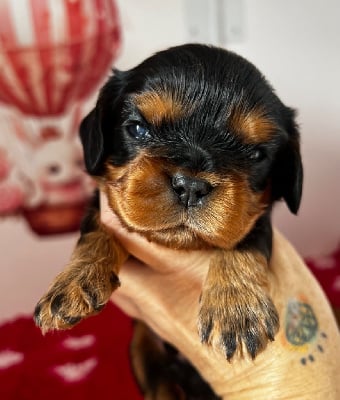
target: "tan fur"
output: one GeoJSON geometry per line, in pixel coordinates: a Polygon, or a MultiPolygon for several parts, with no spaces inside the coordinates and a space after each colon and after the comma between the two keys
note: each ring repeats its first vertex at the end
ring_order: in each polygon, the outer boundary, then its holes
{"type": "Polygon", "coordinates": [[[120,218],[122,223],[131,230],[141,233],[151,240],[172,248],[178,248],[193,249],[209,247],[232,248],[249,232],[255,221],[263,212],[267,203],[268,191],[254,193],[249,187],[246,176],[234,172],[225,178],[209,173],[201,173],[193,174],[167,163],[160,159],[144,152],[125,167],[115,167],[107,163],[106,170],[101,187],[107,193],[111,207],[120,218]],[[205,207],[192,210],[190,215],[184,212],[169,184],[169,177],[180,172],[208,181],[214,188],[205,207]]]}
{"type": "Polygon", "coordinates": [[[178,99],[174,98],[173,94],[164,92],[149,91],[144,93],[135,95],[133,99],[137,107],[145,119],[150,123],[157,126],[164,120],[169,121],[174,121],[179,118],[186,114],[185,108],[178,99]]]}
{"type": "Polygon", "coordinates": [[[234,109],[231,114],[228,120],[229,124],[231,128],[236,134],[241,136],[244,141],[248,143],[259,143],[267,141],[271,139],[276,128],[275,124],[265,116],[263,112],[259,109],[248,111],[243,110],[242,107],[234,109]]]}
{"type": "MultiPolygon", "coordinates": [[[[218,361],[219,356],[215,353],[208,352],[202,359],[202,352],[195,360],[195,365],[207,363],[211,366],[204,369],[208,374],[204,377],[211,382],[216,382],[215,390],[223,399],[232,400],[264,399],[315,400],[340,400],[339,362],[340,346],[340,339],[339,332],[327,300],[319,285],[289,242],[277,232],[274,233],[273,254],[267,274],[269,286],[269,292],[277,308],[281,323],[280,329],[274,341],[267,347],[266,351],[259,354],[254,362],[244,361],[233,365],[227,369],[223,369],[223,357],[218,361]],[[317,337],[304,347],[292,346],[287,346],[281,338],[286,337],[286,324],[287,304],[293,299],[302,299],[311,306],[316,316],[318,323],[317,337]],[[305,366],[301,364],[301,358],[311,354],[316,358],[314,362],[308,362],[305,366]],[[318,352],[318,344],[324,345],[324,352],[318,352]],[[321,337],[322,332],[326,333],[327,339],[321,337]],[[208,361],[212,357],[213,361],[208,361]]],[[[194,350],[191,356],[195,357],[194,350]]]]}
{"type": "MultiPolygon", "coordinates": [[[[274,305],[268,294],[269,283],[268,278],[268,264],[264,256],[257,252],[223,251],[217,251],[215,256],[211,261],[207,277],[204,283],[200,302],[199,321],[199,329],[203,329],[207,320],[213,324],[212,340],[220,338],[222,332],[236,332],[241,333],[247,331],[247,323],[255,327],[259,342],[258,353],[266,347],[268,340],[267,323],[273,327],[272,336],[268,339],[273,340],[279,327],[278,316],[274,305]]],[[[238,355],[242,358],[246,352],[242,344],[243,336],[236,336],[238,355]]],[[[216,342],[214,346],[223,348],[223,343],[216,342]]],[[[230,355],[226,354],[229,360],[230,355]]]]}
{"type": "Polygon", "coordinates": [[[71,327],[81,319],[88,316],[99,312],[109,299],[112,293],[120,284],[117,276],[121,265],[127,259],[127,253],[113,238],[109,232],[100,223],[97,215],[97,230],[84,235],[72,254],[69,264],[65,268],[54,280],[49,289],[39,302],[40,311],[39,320],[42,331],[45,332],[56,329],[66,329],[71,327]],[[51,311],[53,304],[58,298],[63,301],[58,301],[61,305],[57,315],[53,315],[51,311]],[[90,287],[94,297],[93,299],[87,291],[90,287]]]}

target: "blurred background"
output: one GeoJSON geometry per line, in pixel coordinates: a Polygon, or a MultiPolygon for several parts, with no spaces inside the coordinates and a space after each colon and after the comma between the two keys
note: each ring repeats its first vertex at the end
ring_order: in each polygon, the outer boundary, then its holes
{"type": "Polygon", "coordinates": [[[31,313],[36,302],[51,280],[67,261],[78,236],[76,230],[83,207],[92,189],[92,183],[82,172],[81,151],[77,136],[77,124],[94,103],[97,90],[109,74],[111,65],[123,70],[132,67],[157,50],[187,42],[212,43],[235,51],[252,62],[263,72],[285,104],[297,109],[302,139],[302,153],[305,171],[304,195],[298,217],[291,215],[284,204],[277,205],[274,214],[275,224],[289,239],[303,256],[309,258],[322,273],[331,274],[332,296],[340,303],[340,274],[335,255],[340,241],[340,73],[340,2],[336,0],[158,0],[39,0],[0,0],[0,288],[0,323],[31,313]]]}

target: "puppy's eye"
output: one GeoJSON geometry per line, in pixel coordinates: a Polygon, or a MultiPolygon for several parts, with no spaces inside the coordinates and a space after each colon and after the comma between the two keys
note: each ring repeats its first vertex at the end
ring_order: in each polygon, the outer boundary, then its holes
{"type": "Polygon", "coordinates": [[[250,159],[253,161],[259,162],[265,159],[266,158],[266,154],[264,150],[265,149],[260,148],[257,148],[253,149],[250,155],[250,159]]]}
{"type": "Polygon", "coordinates": [[[150,136],[149,130],[144,126],[142,124],[136,123],[134,123],[129,125],[128,124],[127,129],[128,133],[133,137],[138,140],[144,140],[149,138],[150,136]]]}

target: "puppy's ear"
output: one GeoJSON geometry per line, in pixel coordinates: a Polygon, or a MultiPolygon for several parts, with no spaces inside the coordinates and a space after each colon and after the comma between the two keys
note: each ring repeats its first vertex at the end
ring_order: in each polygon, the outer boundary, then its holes
{"type": "Polygon", "coordinates": [[[97,106],[85,117],[81,123],[80,128],[80,136],[83,147],[84,156],[84,160],[86,168],[89,174],[94,175],[98,172],[102,164],[104,156],[104,138],[103,133],[101,127],[101,119],[99,115],[98,106],[97,106]]]}
{"type": "Polygon", "coordinates": [[[276,160],[274,166],[272,186],[274,196],[276,199],[283,198],[292,213],[297,214],[300,204],[302,195],[303,173],[303,169],[300,151],[300,137],[294,117],[295,117],[295,111],[286,107],[285,129],[288,135],[288,141],[285,145],[279,152],[276,160]]]}
{"type": "Polygon", "coordinates": [[[80,126],[80,136],[83,146],[85,166],[90,175],[95,175],[100,173],[101,168],[110,149],[110,144],[112,141],[112,125],[114,121],[119,119],[120,108],[119,105],[122,99],[124,90],[127,83],[126,78],[129,72],[119,71],[115,69],[112,75],[100,91],[95,108],[85,117],[80,126]]]}

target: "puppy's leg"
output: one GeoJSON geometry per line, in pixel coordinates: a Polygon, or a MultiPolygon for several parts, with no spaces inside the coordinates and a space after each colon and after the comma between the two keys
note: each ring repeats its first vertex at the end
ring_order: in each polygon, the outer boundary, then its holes
{"type": "Polygon", "coordinates": [[[37,304],[34,315],[36,324],[45,332],[50,330],[70,328],[82,319],[100,311],[108,301],[112,293],[119,285],[118,273],[120,265],[127,259],[127,253],[106,229],[100,223],[98,194],[82,223],[80,238],[72,254],[70,262],[62,272],[53,281],[48,291],[37,304]]]}
{"type": "Polygon", "coordinates": [[[279,319],[277,311],[269,295],[269,261],[271,250],[271,229],[267,230],[268,241],[263,240],[263,235],[252,235],[251,240],[231,251],[218,251],[210,266],[203,288],[200,305],[198,329],[202,342],[214,344],[222,348],[228,360],[232,358],[236,352],[242,357],[244,349],[254,359],[258,353],[264,349],[269,341],[273,341],[279,327],[279,319]]]}
{"type": "Polygon", "coordinates": [[[208,385],[191,365],[176,349],[164,342],[151,330],[143,322],[137,321],[135,322],[133,339],[131,345],[131,361],[135,376],[140,388],[143,393],[145,399],[150,400],[217,400],[219,399],[208,385]]]}

